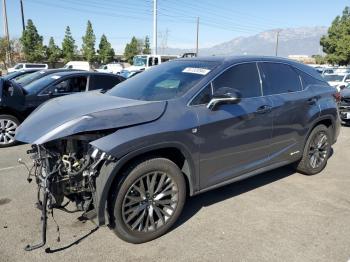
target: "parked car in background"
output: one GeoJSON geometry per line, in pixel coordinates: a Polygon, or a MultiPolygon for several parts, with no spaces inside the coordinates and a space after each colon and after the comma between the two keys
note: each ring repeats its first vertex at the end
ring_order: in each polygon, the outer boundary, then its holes
{"type": "Polygon", "coordinates": [[[340,95],[341,99],[339,104],[339,108],[341,120],[347,124],[350,124],[350,84],[345,85],[341,88],[340,95]]]}
{"type": "Polygon", "coordinates": [[[66,71],[47,75],[37,80],[26,85],[22,86],[13,81],[8,81],[0,80],[0,148],[14,145],[16,142],[14,138],[15,132],[20,123],[35,109],[44,102],[50,99],[66,95],[93,90],[100,90],[105,91],[125,80],[120,76],[111,74],[83,71],[66,71]]]}
{"type": "Polygon", "coordinates": [[[135,70],[133,71],[123,70],[118,74],[127,79],[132,77],[142,72],[144,72],[144,70],[135,70]]]}
{"type": "Polygon", "coordinates": [[[21,70],[36,69],[40,70],[41,69],[48,69],[48,65],[46,64],[28,63],[20,63],[18,64],[17,64],[13,67],[12,68],[8,68],[8,71],[9,73],[21,70]]]}
{"type": "Polygon", "coordinates": [[[328,83],[330,85],[333,87],[335,87],[339,92],[341,86],[346,85],[350,82],[350,74],[326,74],[328,75],[323,75],[323,77],[328,83]]]}
{"type": "MultiPolygon", "coordinates": [[[[191,196],[286,165],[293,163],[298,171],[308,175],[313,175],[323,171],[331,152],[331,146],[336,142],[340,128],[340,121],[336,102],[333,96],[336,92],[315,70],[305,65],[282,58],[244,56],[240,57],[212,57],[180,59],[156,66],[123,82],[104,94],[93,92],[60,98],[50,101],[39,108],[19,127],[16,138],[20,141],[32,144],[31,158],[35,160],[36,180],[43,195],[40,199],[44,237],[46,231],[47,199],[51,199],[52,207],[62,207],[64,196],[76,204],[78,210],[84,211],[87,217],[95,217],[99,226],[108,224],[121,239],[133,243],[142,243],[156,238],[166,233],[179,217],[185,203],[187,194],[191,196]]],[[[45,244],[45,236],[41,244],[34,247],[28,246],[27,251],[45,244]]]]}
{"type": "Polygon", "coordinates": [[[91,66],[90,66],[89,62],[85,61],[71,61],[67,63],[63,68],[64,69],[71,69],[82,70],[89,71],[91,70],[91,66]]]}
{"type": "Polygon", "coordinates": [[[23,70],[15,71],[11,73],[6,74],[8,75],[2,76],[3,81],[4,80],[11,80],[18,81],[24,77],[38,71],[40,69],[30,69],[26,70],[23,70]]]}
{"type": "Polygon", "coordinates": [[[179,56],[171,55],[137,55],[133,57],[133,65],[122,70],[124,74],[128,74],[128,72],[136,72],[149,69],[150,67],[161,64],[168,61],[178,58],[179,58],[179,56]]]}
{"type": "MultiPolygon", "coordinates": [[[[37,71],[35,71],[29,74],[27,74],[20,78],[15,80],[16,83],[22,86],[24,86],[31,83],[32,82],[50,74],[52,74],[67,71],[73,71],[73,69],[65,69],[59,68],[61,69],[49,69],[37,71]]],[[[77,71],[79,70],[74,70],[77,71]]]]}
{"type": "Polygon", "coordinates": [[[121,64],[117,63],[109,63],[111,64],[102,65],[100,68],[96,69],[96,71],[101,72],[117,74],[121,72],[123,70],[123,66],[121,64]]]}

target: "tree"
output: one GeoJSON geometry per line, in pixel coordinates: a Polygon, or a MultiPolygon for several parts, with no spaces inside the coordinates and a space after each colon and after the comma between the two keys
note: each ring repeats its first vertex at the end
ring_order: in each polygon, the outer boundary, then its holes
{"type": "Polygon", "coordinates": [[[53,67],[57,61],[58,63],[59,58],[61,57],[62,53],[61,49],[55,44],[53,36],[52,38],[51,36],[49,42],[48,46],[46,50],[46,53],[48,61],[49,62],[53,64],[53,67]]]}
{"type": "Polygon", "coordinates": [[[88,20],[85,36],[82,37],[83,42],[82,47],[82,52],[84,59],[85,59],[89,62],[93,62],[95,58],[95,44],[96,38],[94,33],[93,30],[91,22],[88,20]]]}
{"type": "Polygon", "coordinates": [[[9,49],[8,51],[9,44],[6,37],[1,37],[0,40],[0,60],[3,64],[6,70],[8,67],[7,60],[7,56],[9,49]]]}
{"type": "Polygon", "coordinates": [[[145,39],[144,43],[143,54],[151,54],[150,44],[150,40],[148,36],[146,36],[145,39]]]}
{"type": "Polygon", "coordinates": [[[112,62],[115,54],[114,49],[112,48],[110,43],[108,42],[107,37],[103,34],[101,37],[101,39],[99,45],[98,55],[99,61],[100,62],[104,64],[111,62],[112,62]]]}
{"type": "Polygon", "coordinates": [[[345,7],[342,16],[338,16],[333,20],[332,24],[328,30],[328,34],[321,38],[320,43],[323,48],[323,50],[326,54],[326,60],[332,64],[347,65],[350,63],[350,29],[349,31],[350,25],[350,11],[349,7],[345,7]]]}
{"type": "Polygon", "coordinates": [[[68,27],[67,25],[65,32],[65,36],[62,43],[62,55],[64,59],[65,64],[66,63],[74,59],[76,55],[76,50],[75,41],[72,36],[69,25],[68,27]]]}
{"type": "Polygon", "coordinates": [[[32,20],[30,19],[29,19],[26,26],[25,30],[24,30],[21,38],[20,39],[22,45],[25,58],[28,62],[40,62],[44,58],[43,37],[39,35],[37,30],[32,20]]]}
{"type": "Polygon", "coordinates": [[[124,51],[124,56],[127,61],[132,64],[133,58],[135,55],[139,54],[138,46],[138,41],[135,36],[133,36],[130,43],[127,44],[124,51]]]}

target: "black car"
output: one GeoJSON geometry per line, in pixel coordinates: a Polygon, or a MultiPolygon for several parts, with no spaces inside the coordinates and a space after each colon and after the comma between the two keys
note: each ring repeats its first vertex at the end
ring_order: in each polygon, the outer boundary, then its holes
{"type": "Polygon", "coordinates": [[[111,74],[83,71],[77,71],[65,70],[53,74],[49,74],[26,85],[22,86],[14,81],[2,80],[0,84],[0,148],[14,145],[16,142],[14,138],[16,129],[21,122],[35,109],[44,102],[52,98],[75,93],[100,89],[106,91],[125,79],[121,77],[111,74]]]}
{"type": "Polygon", "coordinates": [[[6,81],[9,80],[15,80],[15,81],[19,80],[27,75],[31,74],[35,72],[39,71],[39,69],[29,69],[25,70],[21,70],[9,73],[1,78],[6,81]]]}
{"type": "Polygon", "coordinates": [[[180,59],[156,66],[116,86],[105,94],[94,92],[59,98],[44,104],[22,123],[16,135],[17,140],[33,144],[30,154],[34,160],[35,177],[41,193],[39,199],[43,221],[43,241],[39,245],[26,247],[28,251],[41,246],[45,243],[47,208],[62,208],[65,204],[64,197],[76,203],[77,209],[83,211],[86,218],[96,218],[98,225],[109,225],[120,238],[131,243],[141,243],[162,236],[175,222],[181,213],[187,195],[192,196],[284,165],[293,164],[299,172],[309,175],[317,174],[325,168],[332,146],[336,142],[340,128],[340,122],[334,88],[330,87],[315,70],[305,65],[285,59],[277,58],[244,56],[224,58],[217,57],[180,59]]]}
{"type": "Polygon", "coordinates": [[[34,73],[27,74],[20,78],[15,80],[16,83],[22,86],[28,85],[29,84],[45,76],[56,73],[62,72],[79,71],[83,71],[81,70],[68,69],[62,68],[58,68],[60,69],[47,69],[36,71],[32,72],[34,73]]]}

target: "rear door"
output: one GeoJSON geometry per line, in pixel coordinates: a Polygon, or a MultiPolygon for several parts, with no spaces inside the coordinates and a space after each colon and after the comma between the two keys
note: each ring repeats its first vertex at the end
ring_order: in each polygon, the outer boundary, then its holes
{"type": "Polygon", "coordinates": [[[197,112],[199,124],[198,135],[200,146],[200,184],[202,189],[223,182],[250,171],[257,169],[266,165],[269,156],[272,131],[272,124],[271,103],[268,98],[262,96],[261,89],[261,85],[256,62],[237,65],[228,69],[209,84],[192,102],[194,110],[197,112]],[[242,99],[240,103],[223,105],[214,111],[210,110],[206,106],[215,90],[223,87],[229,87],[234,88],[240,91],[242,95],[242,99]]]}
{"type": "Polygon", "coordinates": [[[264,95],[270,98],[273,106],[272,110],[273,114],[273,129],[271,145],[272,152],[271,157],[272,162],[292,161],[294,159],[298,159],[302,154],[304,142],[304,138],[308,130],[308,126],[312,112],[317,111],[317,107],[316,98],[311,90],[307,88],[303,91],[302,80],[297,70],[288,64],[267,62],[260,62],[259,67],[261,74],[263,85],[263,91],[264,95]]]}

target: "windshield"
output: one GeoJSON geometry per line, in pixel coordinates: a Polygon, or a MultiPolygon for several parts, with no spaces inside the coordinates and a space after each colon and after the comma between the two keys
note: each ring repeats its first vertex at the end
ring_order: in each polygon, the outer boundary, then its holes
{"type": "Polygon", "coordinates": [[[23,86],[23,89],[29,94],[34,94],[40,91],[47,86],[55,81],[61,77],[57,75],[47,75],[27,85],[23,86]]]}
{"type": "Polygon", "coordinates": [[[214,62],[192,61],[179,61],[168,62],[152,68],[125,81],[119,84],[109,91],[108,94],[115,96],[131,99],[151,101],[167,100],[182,96],[184,94],[197,83],[215,67],[218,65],[214,62]]]}
{"type": "Polygon", "coordinates": [[[133,65],[136,66],[146,66],[147,60],[147,56],[135,56],[133,59],[133,65]]]}
{"type": "Polygon", "coordinates": [[[39,78],[46,72],[44,71],[39,71],[25,75],[21,78],[20,79],[16,79],[15,81],[22,86],[26,85],[39,78]]]}
{"type": "Polygon", "coordinates": [[[23,68],[23,64],[18,64],[13,68],[15,69],[19,69],[23,68]]]}
{"type": "Polygon", "coordinates": [[[344,79],[344,75],[325,75],[324,78],[327,82],[340,82],[344,79]]]}

